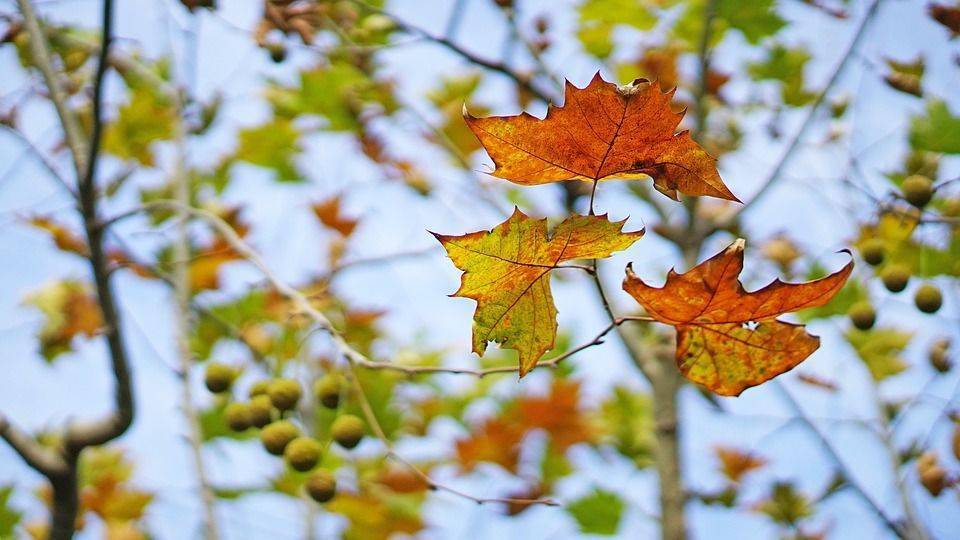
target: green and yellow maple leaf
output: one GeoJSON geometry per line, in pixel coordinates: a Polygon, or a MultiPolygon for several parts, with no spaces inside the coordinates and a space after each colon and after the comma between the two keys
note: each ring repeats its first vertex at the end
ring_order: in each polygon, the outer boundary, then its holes
{"type": "Polygon", "coordinates": [[[557,330],[556,311],[549,284],[549,273],[561,263],[577,259],[603,258],[629,247],[643,235],[643,231],[622,233],[623,222],[611,222],[604,216],[571,216],[562,223],[548,237],[546,220],[531,219],[517,208],[511,217],[490,231],[481,231],[459,236],[435,235],[457,267],[463,271],[460,288],[453,295],[478,301],[474,316],[473,351],[482,357],[490,340],[518,351],[521,377],[531,370],[545,353],[553,348],[557,330]]]}

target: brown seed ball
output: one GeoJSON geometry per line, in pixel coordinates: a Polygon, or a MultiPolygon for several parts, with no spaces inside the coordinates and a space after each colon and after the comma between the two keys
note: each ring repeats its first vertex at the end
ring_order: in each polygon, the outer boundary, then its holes
{"type": "Polygon", "coordinates": [[[885,253],[883,243],[880,239],[872,238],[864,241],[860,249],[861,255],[865,262],[872,266],[876,266],[882,263],[885,257],[885,253]]]}
{"type": "Polygon", "coordinates": [[[247,430],[252,424],[249,403],[233,402],[228,404],[224,411],[225,420],[228,426],[232,431],[239,432],[247,430]]]}
{"type": "Polygon", "coordinates": [[[848,316],[855,327],[860,330],[869,330],[874,326],[876,319],[876,313],[872,305],[869,302],[863,301],[855,303],[848,311],[848,316]]]}
{"type": "Polygon", "coordinates": [[[265,395],[259,395],[252,398],[249,403],[249,412],[251,425],[258,428],[262,428],[270,423],[273,419],[273,406],[269,397],[265,395]]]}
{"type": "Polygon", "coordinates": [[[217,393],[227,392],[230,389],[237,374],[233,367],[221,363],[211,362],[206,367],[204,379],[205,385],[210,392],[217,393]]]}
{"type": "Polygon", "coordinates": [[[904,197],[910,204],[918,208],[924,207],[932,198],[934,192],[932,180],[926,176],[918,175],[913,175],[906,178],[901,185],[901,189],[904,197]]]}
{"type": "Polygon", "coordinates": [[[344,414],[335,419],[331,426],[331,437],[341,446],[348,449],[356,447],[364,436],[364,431],[365,427],[363,421],[354,415],[344,414]]]}
{"type": "Polygon", "coordinates": [[[336,409],[339,405],[341,391],[343,386],[342,379],[339,375],[330,373],[324,376],[316,381],[314,385],[314,391],[316,399],[325,407],[329,409],[336,409]]]}
{"type": "Polygon", "coordinates": [[[947,373],[952,367],[952,363],[949,357],[949,353],[950,343],[949,339],[944,338],[937,341],[932,345],[928,353],[928,360],[933,368],[940,373],[947,373]]]}
{"type": "Polygon", "coordinates": [[[270,453],[278,456],[283,454],[285,449],[289,443],[300,435],[299,429],[289,421],[281,420],[272,423],[264,427],[260,434],[261,441],[266,450],[270,453]]]}
{"type": "Polygon", "coordinates": [[[938,465],[934,465],[919,472],[920,482],[929,493],[934,497],[938,497],[945,488],[947,484],[946,471],[938,465]]]}
{"type": "Polygon", "coordinates": [[[250,388],[247,395],[251,398],[262,395],[267,395],[268,390],[271,380],[261,380],[254,383],[250,388]]]}
{"type": "Polygon", "coordinates": [[[892,292],[902,292],[906,287],[910,278],[910,273],[908,269],[901,265],[895,264],[891,264],[883,269],[880,273],[880,277],[885,287],[892,292]]]}
{"type": "Polygon", "coordinates": [[[922,312],[930,314],[937,312],[940,308],[942,304],[942,295],[940,289],[934,285],[930,284],[925,284],[917,289],[914,299],[916,307],[922,312]]]}
{"type": "Polygon", "coordinates": [[[320,503],[326,502],[332,499],[336,493],[336,479],[329,471],[321,469],[312,473],[306,480],[305,487],[311,498],[320,503]]]}
{"type": "Polygon", "coordinates": [[[302,393],[300,385],[296,380],[290,379],[276,379],[270,383],[268,390],[268,394],[274,407],[281,411],[287,411],[293,409],[297,404],[301,397],[302,393]]]}
{"type": "Polygon", "coordinates": [[[291,468],[300,472],[305,472],[314,468],[320,460],[322,449],[321,444],[313,438],[302,436],[291,441],[286,447],[284,451],[284,458],[291,468]]]}

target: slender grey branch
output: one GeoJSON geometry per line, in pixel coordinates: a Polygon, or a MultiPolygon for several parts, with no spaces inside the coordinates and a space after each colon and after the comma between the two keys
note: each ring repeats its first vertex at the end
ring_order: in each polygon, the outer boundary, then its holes
{"type": "Polygon", "coordinates": [[[808,109],[805,117],[799,128],[791,138],[777,163],[762,183],[760,188],[754,195],[752,199],[742,206],[738,212],[730,219],[731,223],[739,216],[755,206],[782,177],[782,173],[790,162],[804,137],[814,122],[818,111],[834,87],[839,81],[850,61],[855,57],[855,53],[866,32],[879,10],[882,0],[873,0],[867,9],[856,30],[850,42],[825,85],[808,109]]]}

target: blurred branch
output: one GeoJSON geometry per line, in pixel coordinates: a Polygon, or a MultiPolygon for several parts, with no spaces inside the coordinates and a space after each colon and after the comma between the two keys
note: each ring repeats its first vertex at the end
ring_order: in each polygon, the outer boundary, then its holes
{"type": "Polygon", "coordinates": [[[37,146],[24,134],[17,129],[4,123],[0,123],[0,127],[4,128],[15,137],[20,140],[28,152],[36,157],[39,162],[62,187],[76,200],[78,196],[76,192],[67,179],[57,170],[55,166],[37,146]]]}
{"type": "Polygon", "coordinates": [[[492,498],[478,497],[433,480],[430,476],[415,465],[398,454],[378,421],[355,372],[353,364],[349,364],[350,368],[350,378],[364,416],[374,433],[384,446],[389,457],[399,462],[408,468],[425,483],[431,491],[444,491],[479,504],[498,503],[518,505],[534,505],[559,506],[558,502],[552,499],[546,498],[527,499],[523,498],[492,498]]]}
{"type": "Polygon", "coordinates": [[[756,205],[782,177],[783,172],[800,146],[800,143],[812,125],[820,108],[829,94],[840,79],[851,59],[855,57],[855,53],[871,22],[879,11],[882,0],[872,0],[860,22],[850,42],[825,85],[808,109],[805,117],[799,128],[791,138],[777,163],[761,184],[760,188],[749,201],[742,206],[727,222],[732,223],[740,216],[756,205]]]}
{"type": "Polygon", "coordinates": [[[53,66],[52,58],[48,43],[32,4],[30,0],[16,0],[24,20],[24,27],[28,35],[30,51],[33,63],[41,73],[52,103],[55,108],[63,128],[66,143],[71,152],[78,180],[83,178],[88,168],[87,163],[87,147],[84,135],[75,112],[67,105],[67,97],[63,89],[61,81],[53,66]]]}
{"type": "MultiPolygon", "coordinates": [[[[193,322],[191,307],[191,290],[189,274],[190,242],[189,229],[190,215],[181,211],[177,218],[175,239],[173,245],[173,285],[175,300],[175,335],[179,367],[177,374],[180,385],[180,407],[187,425],[186,439],[189,446],[198,484],[200,501],[203,511],[203,523],[204,537],[208,540],[218,540],[220,536],[216,512],[216,497],[211,487],[203,457],[203,443],[200,423],[193,398],[190,375],[194,360],[190,345],[189,333],[193,322]]],[[[191,199],[191,185],[186,163],[188,158],[186,146],[188,134],[184,127],[183,102],[178,91],[170,92],[173,99],[174,107],[178,114],[178,120],[175,124],[174,142],[176,154],[173,177],[175,196],[180,205],[189,206],[191,199]]]]}
{"type": "Polygon", "coordinates": [[[390,13],[370,5],[360,0],[349,0],[368,11],[380,14],[390,18],[401,31],[418,36],[442,46],[460,56],[471,63],[489,70],[497,72],[510,78],[523,89],[542,100],[549,103],[552,99],[549,93],[540,90],[533,85],[530,77],[516,72],[504,63],[482,58],[463,48],[445,36],[436,36],[417,26],[402,20],[390,13]]]}
{"type": "Polygon", "coordinates": [[[41,444],[32,436],[22,431],[11,423],[8,418],[0,414],[0,435],[17,453],[31,467],[42,474],[48,477],[58,476],[64,473],[68,465],[63,457],[41,444]]]}
{"type": "MultiPolygon", "coordinates": [[[[120,320],[110,284],[110,274],[103,244],[103,232],[98,225],[98,198],[95,181],[103,124],[103,93],[113,26],[113,1],[107,0],[103,2],[101,49],[94,80],[93,125],[88,146],[75,113],[68,105],[53,65],[46,34],[41,27],[30,0],[18,0],[29,42],[33,62],[42,74],[50,96],[61,122],[77,175],[77,187],[89,252],[89,261],[94,279],[115,381],[114,410],[99,420],[68,425],[64,437],[62,451],[66,467],[54,474],[46,474],[53,489],[49,538],[57,540],[73,537],[79,505],[78,494],[77,464],[80,453],[87,447],[103,444],[118,437],[128,429],[133,420],[134,408],[129,365],[121,333],[120,320]]],[[[11,434],[9,424],[4,431],[11,434]]]]}
{"type": "Polygon", "coordinates": [[[769,382],[781,395],[798,420],[815,438],[850,488],[883,523],[893,533],[902,538],[915,538],[919,539],[926,538],[926,535],[916,536],[909,534],[913,531],[904,530],[901,525],[886,515],[885,511],[878,505],[861,485],[857,482],[849,469],[833,446],[819,428],[805,413],[797,401],[779,380],[774,379],[769,382]]]}

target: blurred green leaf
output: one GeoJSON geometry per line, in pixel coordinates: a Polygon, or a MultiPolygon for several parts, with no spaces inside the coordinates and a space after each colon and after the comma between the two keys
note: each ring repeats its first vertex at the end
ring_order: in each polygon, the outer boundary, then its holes
{"type": "Polygon", "coordinates": [[[909,136],[909,141],[913,149],[954,154],[960,153],[960,117],[953,115],[945,101],[939,100],[933,100],[927,103],[925,115],[914,116],[911,121],[909,136]]]}
{"type": "Polygon", "coordinates": [[[847,332],[846,337],[860,358],[864,363],[874,380],[878,382],[902,372],[909,366],[900,356],[909,343],[912,337],[911,333],[891,328],[875,328],[868,331],[863,331],[852,329],[847,332]]]}
{"type": "Polygon", "coordinates": [[[811,504],[807,497],[798,491],[792,483],[784,482],[777,482],[772,487],[769,497],[757,506],[758,510],[780,524],[790,526],[795,526],[803,519],[812,515],[813,511],[811,504]]]}
{"type": "MultiPolygon", "coordinates": [[[[774,0],[756,0],[748,2],[737,0],[718,0],[715,7],[716,11],[713,22],[714,26],[711,39],[711,45],[715,45],[721,41],[728,29],[739,30],[750,44],[757,44],[764,38],[774,35],[786,26],[786,22],[776,13],[774,0]]],[[[691,47],[698,47],[703,34],[706,0],[692,0],[687,3],[687,7],[674,27],[674,34],[691,47]]]]}
{"type": "Polygon", "coordinates": [[[618,452],[634,461],[637,467],[644,468],[652,465],[655,440],[653,431],[654,427],[652,398],[646,393],[631,390],[618,385],[601,407],[601,420],[606,442],[611,441],[618,452]]]}
{"type": "Polygon", "coordinates": [[[277,179],[282,182],[299,182],[304,179],[297,169],[294,161],[296,157],[302,150],[300,139],[301,133],[290,119],[278,117],[262,125],[243,129],[239,134],[239,146],[236,153],[237,159],[272,170],[276,173],[277,179]]]}
{"type": "Polygon", "coordinates": [[[578,7],[579,20],[578,37],[587,52],[599,58],[605,58],[613,52],[613,33],[616,26],[621,25],[629,26],[639,30],[650,30],[657,24],[657,16],[651,12],[648,6],[650,2],[642,0],[587,0],[578,7]]]}
{"type": "Polygon", "coordinates": [[[23,513],[17,510],[10,505],[9,501],[14,489],[12,484],[0,487],[0,538],[14,538],[14,534],[17,526],[23,517],[23,513]]]}
{"type": "Polygon", "coordinates": [[[755,81],[771,80],[779,82],[781,89],[784,104],[797,107],[805,105],[812,101],[815,95],[805,89],[804,68],[811,57],[809,52],[803,48],[789,48],[779,43],[766,50],[766,58],[762,61],[751,63],[748,67],[748,72],[755,81]]]}
{"type": "Polygon", "coordinates": [[[623,511],[626,505],[624,501],[616,493],[596,488],[591,494],[568,504],[567,511],[579,524],[581,532],[588,534],[613,535],[617,533],[623,511]]]}

